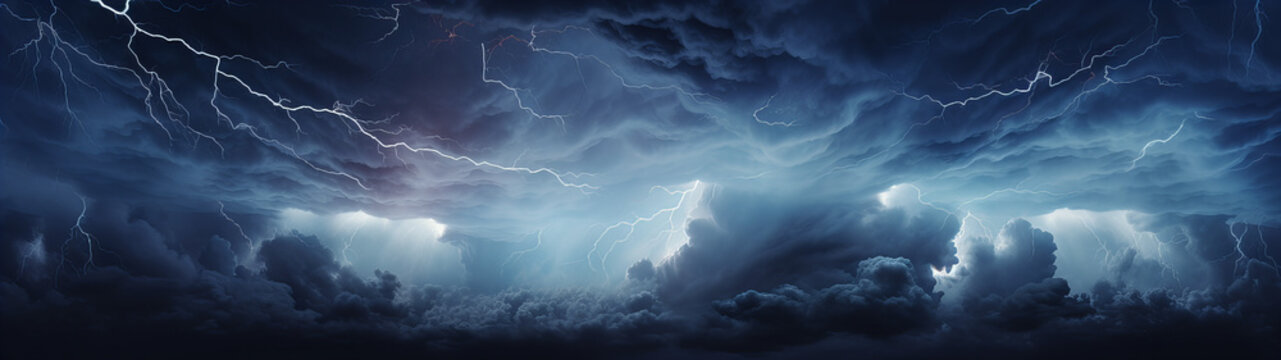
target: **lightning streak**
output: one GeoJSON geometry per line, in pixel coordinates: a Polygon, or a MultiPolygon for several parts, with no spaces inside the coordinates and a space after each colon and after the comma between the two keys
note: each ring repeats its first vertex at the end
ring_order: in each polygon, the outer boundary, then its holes
{"type": "Polygon", "coordinates": [[[1249,224],[1242,222],[1228,222],[1228,228],[1231,236],[1234,240],[1234,249],[1238,256],[1234,263],[1233,276],[1237,275],[1240,271],[1239,270],[1241,263],[1247,260],[1248,258],[1243,248],[1244,236],[1248,234],[1249,224]],[[1239,223],[1243,224],[1243,230],[1240,235],[1235,232],[1235,226],[1239,223]]]}
{"type": "Polygon", "coordinates": [[[536,237],[536,242],[533,247],[516,251],[510,254],[500,266],[499,268],[500,272],[500,276],[504,272],[507,266],[514,261],[522,257],[526,254],[538,250],[541,246],[542,240],[542,236],[543,230],[538,230],[536,237]]]}
{"type": "Polygon", "coordinates": [[[242,226],[225,212],[225,205],[220,201],[218,201],[219,207],[219,212],[221,216],[235,227],[236,227],[239,233],[242,237],[244,239],[251,242],[254,240],[246,234],[242,226]]]}
{"type": "Polygon", "coordinates": [[[68,230],[68,236],[63,243],[60,251],[62,259],[59,263],[55,273],[55,288],[57,284],[61,270],[67,261],[68,249],[72,244],[73,241],[84,241],[86,246],[87,258],[80,268],[80,273],[82,274],[88,271],[90,266],[97,266],[94,263],[94,236],[85,229],[83,224],[85,220],[88,207],[86,198],[77,194],[82,204],[82,209],[76,219],[75,224],[68,230]]]}
{"type": "Polygon", "coordinates": [[[1007,7],[1003,7],[992,9],[974,18],[965,18],[948,23],[941,26],[930,33],[926,39],[919,41],[928,43],[936,36],[949,27],[962,24],[968,24],[972,26],[976,25],[988,17],[993,15],[1002,14],[1008,16],[1014,15],[1031,10],[1043,0],[1035,0],[1025,6],[1017,8],[1011,9],[1007,7]]]}
{"type": "Polygon", "coordinates": [[[362,223],[354,230],[352,232],[345,244],[341,252],[343,258],[343,262],[348,265],[352,265],[352,263],[348,257],[348,253],[352,245],[353,245],[354,239],[358,232],[366,225],[368,221],[368,217],[362,219],[362,223]]]}
{"type": "Polygon", "coordinates": [[[20,262],[20,270],[17,277],[20,279],[25,272],[25,267],[28,260],[34,256],[38,257],[37,261],[43,261],[44,255],[44,234],[36,234],[36,236],[30,243],[24,244],[27,248],[20,262]]]}
{"type": "Polygon", "coordinates": [[[1185,119],[1172,134],[1164,139],[1157,139],[1149,141],[1144,145],[1137,157],[1133,159],[1131,164],[1126,171],[1128,172],[1132,170],[1136,167],[1138,161],[1146,156],[1149,148],[1157,143],[1163,144],[1167,143],[1180,133],[1186,123],[1185,119]]]}
{"type": "Polygon", "coordinates": [[[528,41],[511,35],[499,39],[496,44],[491,47],[487,47],[482,42],[482,81],[498,85],[512,93],[516,100],[518,107],[536,118],[556,120],[563,128],[565,124],[565,115],[548,115],[539,113],[525,103],[520,93],[526,89],[517,88],[497,79],[488,76],[489,62],[497,48],[502,46],[508,41],[523,42],[531,52],[543,54],[569,57],[573,58],[585,91],[587,87],[585,76],[582,71],[582,63],[584,59],[597,63],[616,79],[621,86],[631,89],[658,91],[673,91],[699,103],[703,103],[705,99],[718,100],[711,95],[687,90],[677,85],[655,85],[631,82],[625,77],[613,66],[598,56],[589,54],[585,55],[563,50],[556,50],[536,45],[539,34],[548,33],[562,34],[571,30],[583,31],[595,36],[591,29],[571,25],[557,30],[541,30],[531,29],[529,33],[530,37],[528,41]]]}
{"type": "Polygon", "coordinates": [[[1100,248],[1095,253],[1104,252],[1104,265],[1106,266],[1111,265],[1112,254],[1111,250],[1105,242],[1101,238],[1090,224],[1086,220],[1086,219],[1078,214],[1075,215],[1081,223],[1096,240],[1100,248]]]}
{"type": "Polygon", "coordinates": [[[376,20],[389,21],[393,23],[393,27],[373,42],[380,43],[396,33],[400,28],[401,7],[411,5],[413,1],[408,2],[390,4],[391,12],[389,15],[387,10],[382,8],[376,8],[345,5],[341,5],[343,7],[356,10],[356,15],[367,18],[376,20]]]}
{"type": "Polygon", "coordinates": [[[1251,49],[1245,65],[1245,74],[1248,76],[1251,65],[1257,46],[1257,44],[1261,37],[1263,31],[1261,19],[1263,13],[1260,7],[1261,5],[1261,0],[1256,0],[1254,8],[1254,14],[1257,32],[1251,43],[1251,49]]]}
{"type": "MultiPolygon", "coordinates": [[[[677,85],[662,85],[638,84],[630,82],[614,67],[596,55],[583,55],[567,51],[550,49],[536,45],[537,36],[541,33],[553,33],[562,34],[570,30],[584,31],[596,37],[595,32],[588,28],[570,25],[557,30],[550,30],[536,31],[531,28],[530,39],[526,44],[533,52],[546,54],[568,56],[574,59],[577,63],[585,59],[594,61],[604,68],[626,88],[660,91],[673,91],[691,99],[696,102],[702,103],[703,98],[718,100],[714,97],[704,93],[689,91],[677,85]]],[[[579,71],[582,76],[580,66],[579,71]]]]}
{"type": "MultiPolygon", "coordinates": [[[[939,107],[939,112],[927,120],[911,124],[897,140],[879,151],[860,159],[852,164],[833,168],[828,174],[858,167],[868,160],[881,156],[902,143],[915,129],[927,126],[939,119],[943,119],[949,109],[956,107],[961,109],[972,103],[995,97],[1009,97],[1034,93],[1039,83],[1049,88],[1055,88],[1085,74],[1094,74],[1093,70],[1100,64],[1100,60],[1116,56],[1119,52],[1134,43],[1136,36],[1123,43],[1115,45],[1102,52],[1089,56],[1088,61],[1078,68],[1064,76],[1057,77],[1047,71],[1048,61],[1042,61],[1025,85],[1006,90],[993,88],[983,93],[957,100],[945,101],[929,94],[912,95],[902,91],[895,91],[896,94],[912,100],[932,103],[939,107]]],[[[1130,84],[1145,80],[1153,80],[1162,86],[1178,86],[1179,84],[1169,82],[1157,75],[1145,75],[1130,79],[1113,79],[1113,72],[1127,68],[1135,61],[1147,55],[1164,42],[1181,37],[1177,35],[1159,37],[1137,54],[1117,64],[1102,64],[1102,81],[1088,89],[1083,89],[1068,102],[1059,113],[1045,117],[1050,118],[1061,116],[1079,104],[1082,99],[1107,85],[1117,85],[1130,84]]],[[[1003,116],[999,121],[1005,121],[1003,116]]]]}
{"type": "MultiPolygon", "coordinates": [[[[272,106],[288,113],[300,112],[334,116],[351,124],[359,133],[385,149],[401,149],[416,153],[426,153],[450,160],[468,163],[473,166],[503,171],[531,174],[547,174],[555,178],[560,185],[577,189],[581,191],[596,189],[594,186],[567,182],[559,172],[546,168],[510,167],[500,165],[487,161],[477,160],[465,155],[452,155],[436,148],[412,146],[403,141],[390,141],[382,139],[365,125],[367,120],[359,119],[345,111],[308,105],[291,105],[288,99],[276,98],[255,89],[238,76],[223,70],[221,66],[224,60],[249,59],[242,55],[227,56],[214,54],[196,49],[185,39],[166,36],[146,30],[128,13],[128,3],[121,9],[114,8],[99,0],[91,0],[102,8],[125,20],[133,29],[130,38],[130,49],[141,68],[145,68],[138,59],[137,53],[132,50],[132,44],[135,37],[140,34],[147,37],[180,45],[191,53],[214,61],[214,97],[210,101],[212,105],[220,90],[217,79],[226,79],[232,81],[254,97],[264,100],[272,106]]],[[[314,169],[323,173],[349,178],[363,188],[368,189],[361,181],[354,176],[340,171],[323,169],[301,158],[295,150],[276,140],[263,137],[249,124],[240,123],[233,125],[233,129],[245,131],[258,140],[275,147],[284,149],[294,157],[314,169]]],[[[230,122],[229,118],[214,106],[220,119],[230,122]]],[[[158,74],[148,71],[154,81],[161,81],[158,74]]]]}
{"type": "Polygon", "coordinates": [[[1281,276],[1281,266],[1279,266],[1274,257],[1270,255],[1267,242],[1264,238],[1262,231],[1262,224],[1258,224],[1260,225],[1256,225],[1256,229],[1258,237],[1262,250],[1262,256],[1267,258],[1270,262],[1274,271],[1279,276],[1281,276]]]}
{"type": "MultiPolygon", "coordinates": [[[[601,243],[606,235],[616,229],[626,227],[627,231],[623,237],[611,243],[608,249],[603,252],[598,263],[601,271],[603,271],[606,280],[608,283],[609,275],[605,268],[607,259],[619,244],[627,242],[630,238],[638,224],[653,221],[666,213],[669,226],[674,226],[674,218],[676,211],[682,207],[688,195],[699,188],[700,182],[696,179],[691,187],[684,190],[674,191],[665,187],[655,186],[650,190],[662,190],[670,195],[680,195],[677,203],[671,207],[661,209],[646,217],[638,217],[630,221],[621,221],[605,228],[595,241],[591,250],[587,255],[587,263],[592,270],[597,271],[592,261],[592,256],[599,251],[601,243]]],[[[665,232],[668,236],[672,236],[672,232],[665,232]]]]}
{"type": "Polygon", "coordinates": [[[510,36],[503,39],[491,49],[487,50],[484,43],[481,44],[482,68],[481,80],[485,83],[495,84],[500,86],[513,94],[519,108],[537,119],[546,119],[555,120],[561,126],[563,131],[565,128],[565,116],[556,114],[550,115],[541,114],[531,107],[525,104],[523,98],[519,95],[523,89],[514,87],[500,80],[492,78],[488,76],[490,58],[492,57],[492,51],[503,44],[506,40],[513,39],[520,40],[510,36]]]}
{"type": "Polygon", "coordinates": [[[246,242],[248,249],[248,253],[242,262],[239,256],[237,256],[237,264],[249,267],[251,265],[251,261],[256,258],[261,244],[247,234],[242,226],[233,218],[229,214],[225,212],[225,205],[219,200],[219,213],[223,218],[225,220],[236,228],[239,234],[246,242]]]}
{"type": "Polygon", "coordinates": [[[757,123],[773,127],[776,126],[789,127],[794,126],[795,120],[787,122],[777,121],[764,121],[759,117],[759,113],[769,107],[771,103],[775,96],[771,96],[765,103],[765,104],[758,108],[753,112],[752,116],[757,123]]]}

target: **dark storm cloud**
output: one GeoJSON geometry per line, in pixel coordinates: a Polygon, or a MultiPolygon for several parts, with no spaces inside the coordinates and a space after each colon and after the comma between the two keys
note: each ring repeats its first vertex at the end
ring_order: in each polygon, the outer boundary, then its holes
{"type": "MultiPolygon", "coordinates": [[[[1275,213],[1272,202],[1236,196],[1236,192],[1205,187],[1200,177],[1228,179],[1253,178],[1269,171],[1275,132],[1264,132],[1255,140],[1228,141],[1246,124],[1268,123],[1277,114],[1275,86],[1255,84],[1257,77],[1242,76],[1250,71],[1271,78],[1270,49],[1242,41],[1255,30],[1242,23],[1228,23],[1232,9],[1211,7],[1207,4],[1038,2],[1023,16],[1008,16],[998,12],[974,22],[985,8],[965,8],[950,2],[917,7],[888,2],[851,4],[801,1],[796,3],[746,6],[737,2],[592,8],[550,4],[538,11],[492,3],[461,4],[459,13],[487,13],[525,27],[541,23],[595,23],[597,32],[621,44],[630,59],[652,69],[635,71],[674,73],[703,90],[736,95],[725,99],[728,113],[747,118],[770,97],[772,107],[797,109],[781,114],[807,127],[780,129],[744,129],[752,140],[776,144],[833,128],[835,135],[816,140],[823,152],[800,151],[795,145],[767,150],[775,156],[798,156],[805,161],[860,167],[876,165],[892,173],[940,176],[954,158],[971,158],[979,161],[930,185],[950,190],[957,203],[1018,184],[1038,184],[1054,193],[1053,206],[1069,204],[1110,208],[1138,206],[1146,210],[1222,211],[1275,213]],[[870,86],[946,102],[1025,88],[1028,95],[992,96],[948,109],[902,96],[877,96],[878,107],[856,107],[867,125],[845,123],[849,98],[863,96],[853,85],[870,86]],[[1221,145],[1204,153],[1145,154],[1143,162],[1135,161],[1145,141],[1166,137],[1182,124],[1187,127],[1180,137],[1215,136],[1221,145]],[[1104,164],[1106,170],[1080,179],[1098,187],[1065,180],[1062,170],[1104,164]],[[1119,123],[1132,130],[1137,142],[1113,143],[1096,141],[1104,132],[1114,132],[1119,123]],[[889,127],[880,138],[862,139],[870,126],[889,127]],[[1194,170],[1208,161],[1232,164],[1216,170],[1194,170]],[[1023,167],[1056,167],[1060,170],[1025,172],[1023,167]],[[1072,81],[1053,88],[1046,86],[1075,74],[1072,81]],[[1028,87],[1039,70],[1054,78],[1036,78],[1037,85],[1028,87]],[[1178,175],[1164,180],[1150,177],[1154,172],[1178,175]],[[1064,154],[1062,146],[1080,146],[1079,152],[1064,154]],[[1241,36],[1221,39],[1220,29],[1241,36]],[[1046,17],[1052,13],[1080,14],[1072,17],[1046,17]],[[1151,181],[1160,186],[1122,186],[1151,181]]],[[[1243,191],[1269,193],[1266,185],[1246,184],[1243,191]]],[[[1251,10],[1242,4],[1236,15],[1248,20],[1251,10]]],[[[1028,4],[1001,4],[1011,10],[1028,4]]]]}
{"type": "Polygon", "coordinates": [[[1032,227],[1030,223],[1022,219],[1015,219],[1006,224],[1001,230],[997,239],[978,238],[974,239],[964,255],[969,261],[963,265],[963,274],[966,278],[966,295],[976,297],[991,295],[1005,296],[1024,284],[1035,283],[1053,276],[1056,270],[1054,253],[1057,249],[1052,234],[1032,227]],[[997,253],[997,241],[1001,241],[1001,253],[997,253]]]}
{"type": "MultiPolygon", "coordinates": [[[[1016,219],[1000,235],[1011,242],[990,260],[972,260],[973,278],[1000,276],[993,290],[967,292],[977,299],[959,312],[940,307],[939,296],[918,264],[904,257],[870,256],[849,266],[809,253],[812,266],[800,267],[761,282],[753,272],[684,272],[682,277],[646,273],[649,262],[637,263],[627,291],[613,294],[587,290],[505,290],[485,293],[463,288],[404,285],[391,273],[358,274],[336,262],[334,254],[309,235],[285,234],[260,243],[258,270],[239,266],[232,275],[216,270],[234,263],[235,254],[183,247],[175,237],[139,236],[116,242],[120,234],[143,234],[132,228],[163,229],[189,221],[175,216],[145,220],[106,215],[154,212],[160,210],[102,203],[89,209],[98,219],[91,228],[109,252],[132,261],[119,263],[100,249],[94,265],[76,268],[56,287],[7,270],[2,284],[6,338],[25,345],[5,348],[16,357],[43,354],[86,355],[96,347],[45,348],[41,339],[74,338],[93,346],[140,345],[139,353],[160,354],[217,340],[236,345],[210,350],[205,356],[252,354],[268,349],[288,349],[295,354],[465,354],[473,356],[499,356],[513,349],[549,354],[606,355],[622,351],[635,356],[684,349],[682,354],[755,352],[783,356],[785,349],[826,346],[825,338],[853,335],[872,340],[848,343],[906,356],[935,355],[974,340],[995,352],[1014,354],[1030,351],[1028,343],[1054,348],[1096,341],[1160,341],[1158,337],[1183,338],[1205,331],[1222,331],[1223,341],[1254,351],[1265,349],[1250,328],[1276,323],[1278,316],[1270,304],[1281,289],[1275,268],[1259,260],[1249,260],[1242,276],[1223,291],[1211,289],[1181,293],[1164,290],[1142,292],[1104,282],[1085,295],[1069,295],[1065,281],[1053,277],[1053,236],[1016,219]],[[664,281],[681,281],[708,287],[710,278],[730,285],[704,291],[702,297],[665,293],[664,281]],[[1090,332],[1099,328],[1108,329],[1104,336],[1090,332]],[[736,291],[720,298],[709,294],[736,291]]],[[[40,224],[64,224],[77,214],[74,205],[60,215],[10,215],[5,229],[24,236],[5,237],[8,246],[29,242],[35,233],[58,235],[64,230],[40,224]]],[[[758,201],[777,205],[778,198],[724,191],[711,198],[712,219],[727,225],[743,206],[758,201]]],[[[815,235],[818,231],[765,239],[773,247],[814,247],[835,239],[815,235]]],[[[852,209],[910,223],[905,211],[874,206],[852,209]]],[[[879,252],[902,251],[921,260],[931,257],[905,251],[922,245],[908,241],[889,244],[879,252]]],[[[58,262],[28,263],[27,271],[53,272],[58,262]]],[[[867,233],[886,223],[857,221],[867,233]]],[[[677,256],[685,256],[710,242],[695,242],[677,256]]],[[[781,266],[760,258],[747,263],[758,267],[781,266]]],[[[45,251],[59,253],[56,241],[45,251]]],[[[921,210],[918,221],[934,210],[921,210]]]]}
{"type": "Polygon", "coordinates": [[[907,259],[878,257],[861,261],[852,281],[808,292],[789,284],[764,292],[750,290],[726,300],[714,302],[712,306],[718,316],[730,320],[725,324],[713,319],[713,329],[723,333],[712,336],[708,346],[730,349],[773,349],[783,345],[808,342],[827,337],[833,332],[860,334],[879,338],[897,335],[907,331],[921,329],[932,322],[938,299],[917,284],[912,264],[907,259]]]}
{"type": "MultiPolygon", "coordinates": [[[[298,234],[282,235],[260,243],[261,270],[236,267],[233,275],[217,271],[235,263],[235,254],[183,247],[174,237],[140,236],[139,227],[155,230],[188,222],[178,218],[175,223],[126,219],[103,214],[157,211],[105,203],[92,208],[98,220],[91,225],[97,242],[94,263],[84,263],[67,251],[89,251],[81,244],[62,245],[61,241],[45,242],[46,252],[59,254],[41,263],[25,262],[26,269],[5,269],[2,290],[5,318],[6,354],[23,357],[55,354],[83,356],[102,346],[141,346],[136,353],[159,355],[215,340],[239,345],[209,350],[202,357],[258,352],[254,349],[299,347],[300,354],[331,356],[336,354],[428,352],[455,353],[474,351],[487,352],[494,343],[550,351],[567,351],[574,344],[591,339],[603,339],[596,349],[650,347],[680,331],[652,293],[644,292],[611,296],[582,291],[509,291],[488,295],[465,289],[402,285],[395,274],[379,271],[361,276],[336,262],[332,252],[312,237],[298,234]],[[84,338],[83,347],[49,349],[45,339],[84,338]],[[56,284],[29,276],[38,271],[51,278],[62,262],[68,261],[56,284]],[[388,344],[388,348],[367,348],[374,343],[388,344]],[[359,346],[346,351],[335,346],[359,346]],[[348,338],[334,344],[331,337],[348,338]]],[[[10,213],[7,228],[17,234],[46,233],[50,238],[64,233],[40,223],[60,224],[69,220],[10,213]]],[[[27,238],[5,236],[5,248],[31,241],[27,238]]],[[[12,263],[26,253],[6,251],[6,263],[12,263]]],[[[200,214],[192,216],[220,218],[218,214],[200,214]]]]}
{"type": "Polygon", "coordinates": [[[979,320],[1011,331],[1025,331],[1035,329],[1046,322],[1061,318],[1078,318],[1092,312],[1087,299],[1077,296],[1069,296],[1070,288],[1064,279],[1053,277],[1056,270],[1054,253],[1057,248],[1052,234],[1032,227],[1030,223],[1022,219],[1015,219],[1006,224],[995,239],[978,238],[972,239],[963,256],[967,261],[961,265],[958,272],[963,284],[952,288],[959,293],[963,309],[979,320]],[[996,251],[998,240],[1002,242],[1000,252],[996,251]]]}
{"type": "Polygon", "coordinates": [[[0,314],[4,357],[172,356],[199,350],[195,357],[1274,357],[1281,321],[1278,233],[1281,119],[1273,2],[519,2],[322,4],[129,2],[128,19],[94,3],[0,3],[0,40],[8,55],[0,72],[0,314]],[[392,240],[443,242],[464,271],[459,287],[408,281],[446,278],[351,264],[346,256],[364,226],[297,232],[285,211],[313,214],[317,223],[357,211],[371,222],[433,219],[440,237],[414,227],[388,236],[397,264],[456,261],[392,240]],[[1124,211],[1134,236],[1089,228],[1090,238],[1052,233],[1025,221],[1062,209],[1124,211]],[[1093,288],[1065,271],[1094,265],[1063,251],[1097,240],[1104,267],[1093,288]],[[1140,246],[1137,234],[1150,234],[1154,250],[1140,246]],[[134,28],[186,41],[164,41],[134,28]],[[1006,224],[989,235],[985,223],[1006,224]]]}
{"type": "Polygon", "coordinates": [[[716,189],[702,205],[709,209],[711,217],[692,220],[685,228],[691,240],[666,262],[655,266],[659,293],[673,298],[697,301],[729,296],[748,289],[772,289],[785,283],[821,289],[833,284],[853,281],[859,272],[859,261],[877,256],[903,257],[910,262],[913,281],[928,291],[934,287],[930,267],[942,268],[955,263],[955,250],[949,240],[957,232],[958,219],[935,209],[895,209],[853,200],[819,200],[806,194],[781,191],[771,194],[716,189]]]}

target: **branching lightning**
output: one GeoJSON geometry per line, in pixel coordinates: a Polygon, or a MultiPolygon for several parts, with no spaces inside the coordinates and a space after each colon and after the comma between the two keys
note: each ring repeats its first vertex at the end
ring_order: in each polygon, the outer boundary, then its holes
{"type": "Polygon", "coordinates": [[[541,247],[543,230],[538,230],[536,237],[536,242],[533,247],[528,248],[512,252],[499,267],[500,275],[503,273],[509,264],[521,258],[526,254],[537,250],[541,247]]]}
{"type": "Polygon", "coordinates": [[[219,213],[223,218],[226,221],[235,227],[240,235],[246,242],[249,254],[241,261],[238,256],[238,265],[249,265],[249,262],[256,258],[261,244],[247,234],[242,226],[238,222],[225,212],[225,205],[219,200],[219,213]]]}
{"type": "Polygon", "coordinates": [[[1244,246],[1248,235],[1251,224],[1239,219],[1230,219],[1226,224],[1234,243],[1233,251],[1218,260],[1223,260],[1235,253],[1237,256],[1233,263],[1234,264],[1233,271],[1233,276],[1246,276],[1245,272],[1241,270],[1241,266],[1248,263],[1251,259],[1266,259],[1271,265],[1273,270],[1279,275],[1281,275],[1281,268],[1279,268],[1275,258],[1268,254],[1268,245],[1263,236],[1262,230],[1263,224],[1255,224],[1258,241],[1260,245],[1257,258],[1247,254],[1244,246]],[[1242,230],[1239,234],[1235,229],[1237,224],[1241,224],[1242,230]]]}
{"type": "Polygon", "coordinates": [[[613,66],[598,56],[589,54],[585,55],[568,51],[551,49],[537,45],[537,39],[540,34],[549,33],[563,34],[568,31],[573,30],[586,32],[594,36],[595,34],[591,29],[573,25],[554,30],[542,30],[530,29],[528,41],[512,35],[501,38],[492,46],[488,47],[482,42],[482,82],[496,84],[513,94],[519,108],[538,119],[545,119],[556,120],[563,128],[565,124],[565,115],[553,114],[541,114],[528,105],[522,97],[521,92],[526,90],[509,85],[505,82],[489,76],[489,63],[495,50],[510,41],[523,43],[532,52],[542,54],[571,57],[574,61],[585,91],[588,87],[582,71],[582,60],[589,60],[600,65],[625,88],[656,91],[673,91],[696,102],[702,102],[704,98],[715,100],[715,98],[707,94],[689,91],[677,85],[661,85],[637,84],[629,81],[613,66]]]}
{"type": "Polygon", "coordinates": [[[1102,239],[1091,225],[1087,222],[1085,218],[1077,214],[1077,218],[1085,229],[1086,228],[1090,234],[1094,237],[1100,248],[1095,253],[1101,252],[1104,253],[1104,258],[1103,262],[1105,266],[1110,266],[1112,262],[1113,256],[1111,249],[1102,239]]]}
{"type": "Polygon", "coordinates": [[[95,237],[84,228],[84,224],[88,208],[88,200],[83,196],[77,195],[81,201],[82,208],[74,224],[68,231],[68,236],[64,241],[61,247],[60,253],[62,258],[55,272],[55,288],[64,264],[69,261],[67,257],[69,249],[74,241],[84,241],[87,259],[80,267],[80,273],[83,274],[87,272],[91,266],[97,266],[94,262],[94,241],[95,237]]]}
{"type": "Polygon", "coordinates": [[[586,258],[589,268],[593,271],[598,271],[594,265],[598,265],[608,283],[609,276],[606,265],[608,258],[618,245],[629,241],[632,234],[638,224],[651,222],[666,213],[669,230],[659,234],[665,234],[669,237],[673,235],[674,231],[669,231],[675,226],[674,215],[683,206],[689,194],[699,189],[700,182],[696,179],[689,188],[682,190],[673,190],[660,186],[655,186],[650,190],[661,190],[670,195],[679,195],[678,200],[674,206],[661,209],[648,216],[635,218],[629,221],[621,221],[605,228],[595,241],[586,258]],[[606,235],[614,230],[626,227],[627,231],[623,237],[611,243],[607,250],[603,252],[598,263],[592,263],[592,256],[599,251],[601,243],[606,235]]]}
{"type": "MultiPolygon", "coordinates": [[[[565,116],[557,114],[550,115],[542,114],[526,104],[520,94],[523,89],[514,87],[500,80],[488,77],[489,66],[489,62],[493,49],[488,50],[483,42],[481,45],[482,65],[482,69],[481,80],[485,83],[495,84],[500,86],[513,94],[519,108],[537,119],[546,119],[555,120],[564,130],[565,126],[565,116]]],[[[510,39],[521,40],[510,36],[499,41],[493,48],[501,46],[504,42],[510,39]]]]}
{"type": "Polygon", "coordinates": [[[354,239],[359,232],[367,223],[369,218],[365,216],[362,220],[359,226],[355,229],[352,232],[345,243],[343,248],[341,252],[343,259],[343,263],[347,265],[352,265],[352,262],[349,260],[348,253],[353,245],[354,239]]]}
{"type": "Polygon", "coordinates": [[[1240,265],[1249,258],[1246,254],[1243,248],[1244,236],[1248,234],[1249,224],[1241,222],[1243,229],[1240,235],[1236,233],[1235,228],[1238,222],[1229,221],[1227,225],[1228,225],[1229,232],[1234,241],[1234,247],[1235,253],[1239,256],[1235,259],[1233,273],[1235,277],[1240,271],[1240,265]]]}
{"type": "MultiPolygon", "coordinates": [[[[213,61],[213,89],[209,104],[213,108],[218,121],[227,123],[232,129],[244,132],[265,145],[275,148],[318,172],[348,179],[364,189],[370,189],[362,180],[351,174],[342,171],[324,168],[304,158],[291,146],[279,140],[265,136],[253,125],[233,121],[218,105],[221,80],[230,81],[252,95],[283,111],[301,133],[301,129],[292,114],[299,112],[333,116],[350,124],[360,134],[377,144],[381,149],[406,150],[415,153],[427,153],[449,160],[468,163],[473,166],[501,171],[531,174],[546,174],[554,177],[560,185],[583,191],[597,189],[591,185],[569,182],[557,171],[546,168],[508,167],[462,155],[454,155],[435,148],[413,146],[403,141],[386,141],[374,133],[384,131],[367,127],[370,121],[357,118],[349,112],[334,108],[325,108],[308,105],[295,105],[285,97],[274,97],[252,87],[238,75],[225,70],[223,66],[225,61],[245,61],[264,69],[288,68],[290,64],[282,62],[269,64],[241,54],[221,55],[197,49],[186,39],[168,36],[148,30],[130,14],[130,1],[118,9],[100,0],[91,1],[132,27],[126,47],[134,59],[133,68],[110,64],[96,59],[61,38],[52,24],[53,16],[57,14],[57,6],[47,21],[20,16],[8,6],[0,3],[11,16],[21,21],[36,22],[40,36],[13,52],[18,53],[34,47],[47,38],[53,49],[69,62],[70,54],[74,53],[95,66],[131,74],[146,92],[143,102],[150,117],[172,141],[173,134],[156,113],[161,112],[172,122],[195,136],[194,146],[202,139],[207,140],[218,148],[221,154],[225,154],[225,147],[217,138],[194,128],[182,119],[190,119],[190,112],[178,101],[173,89],[161,75],[144,64],[134,46],[138,36],[178,45],[192,55],[213,61]]],[[[67,110],[72,117],[78,119],[67,100],[67,110]]],[[[64,74],[61,64],[55,63],[58,73],[64,74]]],[[[69,76],[78,79],[73,72],[66,72],[69,76]]],[[[399,6],[394,6],[394,10],[399,13],[399,6]]]]}
{"type": "MultiPolygon", "coordinates": [[[[1095,77],[1099,77],[1103,80],[1088,89],[1084,87],[1057,113],[1043,118],[1052,118],[1061,116],[1077,106],[1083,98],[1096,92],[1107,85],[1119,85],[1130,84],[1145,80],[1152,80],[1162,86],[1180,86],[1176,83],[1170,82],[1159,76],[1150,74],[1130,79],[1113,79],[1113,72],[1127,68],[1135,61],[1147,55],[1164,42],[1180,38],[1180,35],[1158,36],[1140,52],[1122,62],[1112,65],[1102,64],[1102,76],[1097,76],[1093,70],[1100,64],[1100,60],[1113,57],[1137,40],[1137,36],[1123,43],[1115,45],[1102,52],[1089,56],[1088,61],[1083,61],[1083,65],[1064,76],[1057,77],[1048,72],[1048,59],[1040,63],[1036,70],[1023,86],[1005,90],[984,85],[989,90],[981,94],[956,100],[944,101],[930,94],[912,95],[902,91],[895,91],[896,94],[912,100],[932,103],[939,107],[939,112],[928,119],[911,124],[893,143],[874,153],[864,157],[852,164],[834,168],[828,173],[833,173],[858,167],[867,161],[885,154],[903,142],[915,129],[927,126],[937,120],[943,119],[948,111],[953,108],[963,108],[971,103],[995,97],[1009,97],[1023,95],[1031,96],[1042,82],[1047,88],[1055,88],[1085,74],[1091,74],[1087,82],[1095,77]]],[[[1001,134],[992,133],[992,136],[999,138],[1001,134]]],[[[1004,121],[1007,116],[997,120],[1004,121]]]]}
{"type": "Polygon", "coordinates": [[[604,67],[624,88],[659,91],[673,91],[696,102],[703,102],[703,98],[717,100],[714,96],[703,93],[689,91],[677,85],[661,85],[637,84],[630,82],[613,66],[596,55],[584,55],[562,50],[554,50],[535,45],[539,33],[551,33],[562,34],[571,30],[581,31],[596,36],[595,32],[588,28],[570,25],[556,30],[547,30],[537,31],[531,29],[530,38],[526,43],[532,52],[554,55],[570,56],[579,66],[580,77],[582,76],[581,67],[581,60],[591,60],[604,67]]]}

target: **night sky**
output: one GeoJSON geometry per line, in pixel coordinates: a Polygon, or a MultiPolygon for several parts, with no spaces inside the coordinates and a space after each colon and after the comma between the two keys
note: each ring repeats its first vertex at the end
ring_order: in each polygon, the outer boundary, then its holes
{"type": "Polygon", "coordinates": [[[0,358],[664,358],[734,359],[847,358],[1278,358],[1281,349],[1281,2],[1260,0],[760,1],[443,1],[437,2],[0,0],[0,347],[0,358]]]}

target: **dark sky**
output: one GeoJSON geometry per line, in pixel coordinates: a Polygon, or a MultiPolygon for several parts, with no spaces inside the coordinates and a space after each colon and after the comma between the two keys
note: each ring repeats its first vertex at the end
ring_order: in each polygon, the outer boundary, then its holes
{"type": "Polygon", "coordinates": [[[1276,1],[608,1],[591,4],[563,1],[332,2],[0,0],[0,238],[0,352],[3,358],[335,358],[418,357],[473,358],[1040,358],[1277,357],[1281,352],[1281,155],[1281,58],[1276,1]]]}

